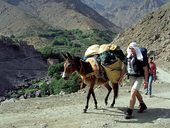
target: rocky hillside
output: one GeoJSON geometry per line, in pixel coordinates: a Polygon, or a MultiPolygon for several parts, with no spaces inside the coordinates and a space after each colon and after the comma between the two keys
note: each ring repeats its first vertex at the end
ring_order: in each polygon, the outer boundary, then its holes
{"type": "Polygon", "coordinates": [[[26,12],[22,11],[14,6],[14,5],[9,4],[1,0],[0,3],[0,34],[7,35],[11,35],[30,34],[30,32],[41,31],[44,29],[46,29],[50,26],[48,24],[44,22],[39,19],[36,19],[36,18],[32,16],[27,14],[26,12]]]}
{"type": "Polygon", "coordinates": [[[0,3],[0,34],[9,35],[13,34],[16,35],[24,35],[22,34],[26,32],[28,33],[41,29],[53,28],[76,29],[78,28],[82,30],[88,30],[94,28],[103,30],[105,29],[109,29],[114,31],[115,32],[119,32],[120,28],[116,26],[112,23],[104,18],[95,11],[84,4],[79,0],[26,0],[1,0],[0,3]]]}
{"type": "Polygon", "coordinates": [[[94,9],[100,14],[110,20],[110,21],[123,28],[125,28],[133,24],[134,23],[149,12],[150,12],[160,7],[168,2],[170,2],[170,0],[127,0],[109,0],[105,1],[101,0],[81,0],[85,3],[94,9]]]}
{"type": "Polygon", "coordinates": [[[5,91],[3,90],[9,89],[15,86],[19,86],[23,84],[24,82],[25,81],[31,79],[39,79],[45,77],[47,74],[47,65],[45,61],[44,62],[40,54],[36,52],[33,46],[29,46],[23,43],[24,44],[19,44],[15,42],[9,38],[4,37],[0,37],[0,81],[0,97],[5,91]]]}
{"type": "Polygon", "coordinates": [[[137,41],[142,46],[148,48],[148,49],[156,52],[156,61],[159,66],[167,70],[168,71],[170,71],[170,4],[168,4],[162,7],[158,10],[149,14],[142,19],[131,27],[127,29],[116,37],[113,42],[114,43],[118,44],[124,48],[128,46],[129,43],[133,41],[137,41]]]}

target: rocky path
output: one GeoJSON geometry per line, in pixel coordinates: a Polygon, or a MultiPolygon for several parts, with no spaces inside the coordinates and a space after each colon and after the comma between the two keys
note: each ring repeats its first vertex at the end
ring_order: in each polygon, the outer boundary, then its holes
{"type": "MultiPolygon", "coordinates": [[[[83,110],[85,103],[87,93],[86,89],[81,91],[77,93],[67,95],[59,96],[52,96],[44,98],[38,98],[23,100],[12,100],[3,102],[0,106],[0,128],[118,128],[122,127],[123,128],[127,127],[132,128],[170,128],[170,84],[162,81],[157,81],[153,86],[153,95],[150,99],[147,95],[144,95],[144,90],[141,90],[145,101],[149,109],[144,113],[141,114],[137,113],[138,104],[136,104],[134,112],[133,119],[129,120],[124,119],[124,113],[129,103],[129,94],[127,91],[129,88],[129,86],[120,87],[119,96],[117,100],[114,108],[110,108],[109,106],[105,106],[104,102],[104,98],[107,93],[105,87],[96,88],[95,91],[98,102],[98,110],[94,109],[93,101],[91,98],[89,108],[87,113],[83,113],[83,110]]],[[[111,103],[112,98],[112,94],[109,99],[109,103],[111,103]]]]}

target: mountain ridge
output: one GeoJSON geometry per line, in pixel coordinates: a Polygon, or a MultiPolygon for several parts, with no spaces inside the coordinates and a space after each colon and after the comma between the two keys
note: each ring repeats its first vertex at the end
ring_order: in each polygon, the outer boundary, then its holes
{"type": "Polygon", "coordinates": [[[105,30],[107,29],[112,30],[117,33],[121,30],[120,28],[104,18],[95,11],[84,4],[79,0],[48,0],[50,1],[44,0],[36,0],[38,1],[30,0],[2,0],[0,4],[1,7],[0,12],[0,20],[1,18],[0,27],[0,34],[10,35],[11,34],[21,35],[27,31],[30,33],[30,31],[45,30],[49,28],[53,28],[54,29],[58,28],[65,29],[78,29],[86,31],[84,30],[96,29],[105,30]],[[18,19],[13,20],[15,19],[11,16],[13,15],[17,15],[18,19]],[[8,12],[4,11],[5,9],[9,11],[8,12]],[[24,20],[24,22],[20,21],[24,20]],[[10,15],[9,17],[7,16],[10,15]],[[31,18],[32,20],[29,19],[31,18]],[[12,21],[14,22],[9,22],[12,21]]]}
{"type": "Polygon", "coordinates": [[[0,34],[9,35],[19,35],[20,33],[24,34],[35,31],[40,31],[49,27],[47,24],[39,20],[35,20],[33,16],[28,15],[27,13],[23,12],[16,8],[12,5],[8,5],[10,4],[3,2],[5,1],[0,1],[0,20],[1,18],[0,25],[0,34]],[[23,25],[25,26],[22,26],[23,25]]]}
{"type": "Polygon", "coordinates": [[[92,0],[94,1],[88,0],[82,0],[82,1],[91,7],[104,17],[108,19],[112,22],[116,24],[117,26],[121,26],[123,28],[129,27],[130,26],[141,18],[148,13],[157,9],[163,5],[169,2],[170,2],[170,0],[142,0],[144,1],[139,0],[133,1],[135,0],[127,0],[129,1],[123,0],[113,0],[105,1],[105,2],[101,0],[92,0]]]}

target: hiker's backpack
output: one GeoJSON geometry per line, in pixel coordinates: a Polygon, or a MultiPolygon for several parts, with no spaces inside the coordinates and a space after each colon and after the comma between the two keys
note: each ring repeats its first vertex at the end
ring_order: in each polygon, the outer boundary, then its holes
{"type": "Polygon", "coordinates": [[[143,63],[144,67],[146,64],[148,68],[148,73],[150,70],[150,66],[148,62],[148,58],[149,60],[148,55],[148,50],[146,48],[142,47],[141,49],[140,47],[140,50],[143,56],[143,63]]]}
{"type": "Polygon", "coordinates": [[[131,76],[143,76],[144,74],[143,66],[144,68],[144,66],[148,66],[148,62],[147,49],[145,48],[139,48],[141,52],[143,57],[143,61],[137,60],[137,58],[135,57],[131,57],[127,58],[127,67],[128,75],[131,76]]]}
{"type": "Polygon", "coordinates": [[[147,49],[143,47],[141,48],[139,48],[143,56],[143,61],[146,63],[148,63],[148,60],[147,49]]]}

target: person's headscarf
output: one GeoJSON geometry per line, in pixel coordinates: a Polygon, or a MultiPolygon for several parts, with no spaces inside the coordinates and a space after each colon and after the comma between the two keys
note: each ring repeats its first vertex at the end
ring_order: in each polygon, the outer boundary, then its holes
{"type": "Polygon", "coordinates": [[[127,49],[127,58],[129,58],[130,57],[132,53],[131,54],[131,49],[129,48],[134,48],[136,52],[137,59],[143,61],[143,56],[139,48],[136,43],[137,42],[134,42],[130,43],[127,49]]]}

